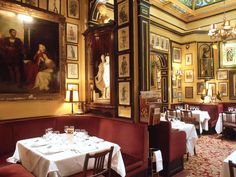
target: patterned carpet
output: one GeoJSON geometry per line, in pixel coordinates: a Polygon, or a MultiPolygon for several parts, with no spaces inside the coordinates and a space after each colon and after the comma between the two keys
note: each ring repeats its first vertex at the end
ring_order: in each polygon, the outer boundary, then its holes
{"type": "Polygon", "coordinates": [[[174,176],[176,177],[219,177],[223,161],[226,157],[234,151],[236,150],[236,140],[233,141],[228,139],[228,140],[217,135],[201,135],[197,142],[196,148],[197,154],[197,156],[191,156],[187,162],[185,157],[184,167],[186,169],[174,176]]]}

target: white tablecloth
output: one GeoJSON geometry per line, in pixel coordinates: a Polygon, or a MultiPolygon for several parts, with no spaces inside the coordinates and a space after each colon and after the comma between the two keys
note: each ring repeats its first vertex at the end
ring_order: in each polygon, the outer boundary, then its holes
{"type": "Polygon", "coordinates": [[[189,124],[179,121],[172,121],[172,128],[182,130],[180,131],[185,131],[186,135],[186,147],[187,151],[189,154],[190,155],[194,155],[194,148],[196,144],[196,142],[198,138],[198,136],[194,125],[193,124],[189,124]]]}
{"type": "MultiPolygon", "coordinates": [[[[222,167],[221,174],[220,172],[220,177],[230,177],[229,168],[228,161],[231,160],[232,160],[233,163],[236,163],[236,151],[235,151],[227,157],[224,161],[222,167]]],[[[234,174],[236,174],[236,169],[234,169],[234,174]]]]}
{"type": "MultiPolygon", "coordinates": [[[[37,138],[22,140],[18,141],[16,145],[16,149],[13,156],[8,159],[8,161],[14,161],[12,162],[20,161],[24,167],[34,174],[37,177],[46,177],[50,176],[57,177],[62,177],[71,175],[82,171],[84,162],[85,154],[88,153],[93,153],[107,149],[114,145],[114,149],[112,157],[112,162],[111,166],[113,170],[114,170],[123,177],[126,175],[124,163],[122,158],[120,149],[119,145],[109,142],[103,140],[95,137],[91,137],[86,139],[81,139],[83,138],[77,136],[64,134],[61,134],[56,136],[58,137],[50,140],[46,140],[42,138],[37,138]]],[[[92,168],[92,163],[89,164],[89,168],[92,168]]]]}
{"type": "MultiPolygon", "coordinates": [[[[222,117],[222,113],[220,113],[218,117],[218,119],[216,124],[215,129],[218,134],[222,133],[223,129],[222,117]]],[[[235,119],[236,119],[236,115],[234,114],[232,114],[232,118],[235,119]]],[[[225,116],[227,115],[223,113],[224,118],[225,116]]]]}
{"type": "MultiPolygon", "coordinates": [[[[195,110],[192,111],[192,116],[196,118],[199,122],[200,133],[204,132],[202,131],[204,130],[208,131],[209,130],[208,127],[208,122],[210,119],[210,117],[207,111],[195,110]]],[[[180,117],[180,110],[177,110],[177,116],[180,117]]]]}

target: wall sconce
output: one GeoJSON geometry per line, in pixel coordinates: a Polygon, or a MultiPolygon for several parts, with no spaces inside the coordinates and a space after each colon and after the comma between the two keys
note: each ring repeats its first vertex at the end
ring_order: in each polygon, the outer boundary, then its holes
{"type": "Polygon", "coordinates": [[[71,103],[71,114],[74,114],[73,105],[75,102],[79,102],[79,95],[77,90],[67,90],[66,93],[66,100],[64,101],[71,103]]]}

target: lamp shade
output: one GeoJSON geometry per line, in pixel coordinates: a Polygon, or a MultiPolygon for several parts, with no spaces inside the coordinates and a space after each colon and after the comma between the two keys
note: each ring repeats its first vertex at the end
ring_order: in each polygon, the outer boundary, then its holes
{"type": "Polygon", "coordinates": [[[71,102],[78,102],[79,100],[79,96],[78,91],[74,90],[67,90],[66,93],[66,100],[64,101],[71,102]]]}

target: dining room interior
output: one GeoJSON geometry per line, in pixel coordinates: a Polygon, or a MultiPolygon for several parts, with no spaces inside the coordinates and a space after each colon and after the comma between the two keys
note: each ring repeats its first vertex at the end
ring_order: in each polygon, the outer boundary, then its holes
{"type": "Polygon", "coordinates": [[[236,168],[230,169],[236,162],[236,0],[231,0],[0,0],[0,152],[0,177],[84,177],[99,173],[111,177],[170,177],[236,177],[236,168]],[[92,162],[89,157],[95,158],[92,162]]]}

